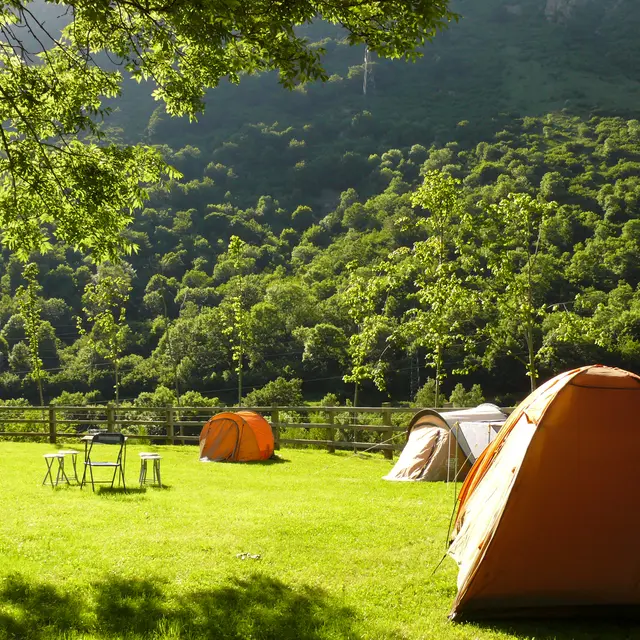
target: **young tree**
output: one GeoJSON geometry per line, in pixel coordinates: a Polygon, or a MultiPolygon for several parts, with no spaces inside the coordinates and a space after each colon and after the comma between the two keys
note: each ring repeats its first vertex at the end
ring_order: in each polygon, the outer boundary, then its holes
{"type": "Polygon", "coordinates": [[[341,293],[341,301],[345,308],[349,317],[357,329],[349,338],[347,350],[350,361],[350,373],[343,375],[343,381],[354,383],[354,406],[358,406],[360,386],[366,380],[372,380],[378,389],[382,390],[386,388],[385,374],[388,364],[383,357],[390,346],[387,339],[393,332],[393,321],[388,303],[389,299],[386,294],[388,289],[388,282],[382,265],[380,274],[357,272],[355,263],[351,263],[346,266],[350,273],[347,285],[341,293]]]}
{"type": "MultiPolygon", "coordinates": [[[[175,278],[169,278],[160,274],[155,274],[149,281],[145,290],[144,302],[149,309],[161,316],[163,332],[159,347],[164,347],[160,352],[168,357],[178,407],[181,401],[180,380],[178,369],[181,358],[179,357],[175,330],[176,320],[169,315],[169,301],[175,297],[178,284],[175,278]]],[[[187,296],[182,294],[180,308],[182,309],[187,296]]]]}
{"type": "Polygon", "coordinates": [[[47,250],[55,239],[102,259],[114,256],[129,246],[121,233],[146,198],[145,185],[178,175],[164,163],[158,150],[143,146],[125,147],[105,143],[98,122],[109,113],[102,100],[119,95],[123,73],[104,66],[105,59],[121,61],[117,67],[138,81],[153,80],[153,97],[164,102],[170,115],[194,115],[202,108],[205,89],[216,86],[224,77],[238,83],[241,74],[279,69],[281,83],[289,88],[308,80],[327,80],[322,61],[323,50],[312,46],[295,28],[321,18],[345,27],[349,44],[366,44],[371,52],[387,57],[418,58],[419,48],[454,17],[446,0],[399,0],[371,2],[293,0],[274,7],[270,0],[246,2],[173,0],[115,0],[97,3],[93,0],[48,1],[4,0],[0,5],[0,36],[5,44],[0,49],[0,217],[4,244],[26,260],[30,252],[47,250]]]}
{"type": "Polygon", "coordinates": [[[445,350],[456,343],[468,346],[471,336],[464,329],[465,320],[470,316],[474,301],[474,293],[469,284],[465,252],[469,249],[468,236],[470,229],[470,219],[463,206],[460,196],[460,182],[446,173],[434,170],[426,173],[423,183],[412,196],[412,204],[424,211],[424,215],[413,222],[428,234],[427,240],[415,242],[410,251],[397,251],[393,257],[395,277],[403,281],[409,280],[413,289],[412,297],[417,304],[406,312],[398,331],[400,338],[409,343],[412,350],[420,348],[426,351],[426,365],[435,368],[435,406],[439,406],[442,382],[445,376],[444,359],[445,350]]]}
{"type": "Polygon", "coordinates": [[[229,309],[230,315],[226,318],[226,325],[222,333],[231,339],[231,348],[232,360],[235,364],[235,370],[238,380],[238,406],[242,405],[242,384],[243,378],[244,356],[248,334],[248,315],[243,298],[245,281],[243,273],[244,260],[243,254],[247,244],[236,236],[231,236],[228,249],[228,254],[233,266],[234,271],[237,275],[237,291],[231,296],[229,309]]]}
{"type": "Polygon", "coordinates": [[[83,326],[81,319],[77,318],[79,333],[88,335],[96,352],[114,365],[114,385],[116,404],[119,404],[120,374],[119,370],[120,362],[125,347],[129,329],[126,323],[126,306],[132,286],[127,278],[119,276],[107,276],[88,284],[83,295],[83,309],[87,322],[92,326],[88,332],[83,326]]]}
{"type": "Polygon", "coordinates": [[[485,355],[485,360],[490,361],[502,352],[513,356],[525,365],[532,392],[537,386],[537,364],[542,346],[540,335],[543,321],[549,310],[543,298],[551,279],[545,268],[549,265],[544,261],[545,248],[541,231],[545,220],[555,208],[555,203],[544,202],[525,193],[513,193],[489,208],[487,226],[494,231],[494,243],[485,254],[488,273],[483,294],[484,308],[494,310],[484,331],[492,342],[485,355]]]}
{"type": "Polygon", "coordinates": [[[43,386],[42,384],[44,375],[43,364],[39,354],[40,336],[43,324],[41,317],[41,304],[39,295],[40,287],[37,279],[39,271],[36,263],[29,263],[24,268],[23,275],[27,283],[26,287],[21,285],[16,293],[19,309],[24,321],[24,328],[29,348],[29,357],[31,368],[30,375],[36,382],[39,395],[40,406],[44,406],[43,386]]]}

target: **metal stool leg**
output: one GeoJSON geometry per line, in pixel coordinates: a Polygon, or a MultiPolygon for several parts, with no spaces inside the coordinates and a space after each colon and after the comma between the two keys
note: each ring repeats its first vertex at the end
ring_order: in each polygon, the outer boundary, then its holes
{"type": "Polygon", "coordinates": [[[53,480],[53,478],[51,472],[54,458],[45,458],[45,461],[47,465],[47,471],[43,480],[42,486],[46,484],[47,477],[51,478],[50,479],[51,487],[55,486],[53,480]]]}
{"type": "Polygon", "coordinates": [[[44,485],[49,484],[53,487],[55,487],[63,481],[70,485],[70,482],[65,470],[64,461],[65,456],[60,454],[47,454],[44,456],[47,468],[42,484],[44,485]],[[56,473],[56,476],[54,480],[53,473],[54,469],[56,473]],[[57,466],[54,468],[57,460],[57,466]]]}
{"type": "Polygon", "coordinates": [[[156,459],[155,461],[154,459],[154,472],[155,478],[159,487],[162,487],[160,472],[160,459],[156,459]]]}
{"type": "Polygon", "coordinates": [[[145,483],[146,481],[147,469],[147,460],[144,458],[142,458],[141,461],[140,475],[139,479],[141,488],[145,483]]]}
{"type": "Polygon", "coordinates": [[[71,455],[73,465],[75,481],[77,485],[79,482],[77,472],[77,460],[76,462],[77,455],[71,455]]]}
{"type": "Polygon", "coordinates": [[[60,483],[61,479],[66,480],[67,485],[71,485],[65,471],[64,464],[65,457],[59,457],[58,460],[58,471],[56,481],[56,485],[60,483]]]}

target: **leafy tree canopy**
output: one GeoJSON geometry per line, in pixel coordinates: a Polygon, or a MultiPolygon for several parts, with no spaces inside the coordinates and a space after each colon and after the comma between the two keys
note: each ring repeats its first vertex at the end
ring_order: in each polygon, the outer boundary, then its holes
{"type": "Polygon", "coordinates": [[[38,3],[25,0],[6,0],[0,4],[0,214],[4,244],[26,260],[32,251],[45,252],[57,239],[99,259],[112,258],[132,246],[121,234],[148,196],[145,186],[179,175],[165,163],[158,150],[143,146],[125,147],[106,141],[99,122],[108,112],[103,99],[118,96],[123,75],[154,82],[153,96],[165,103],[169,114],[194,116],[202,107],[204,92],[226,78],[236,83],[242,74],[278,69],[282,85],[291,88],[302,82],[329,78],[322,64],[323,47],[312,47],[294,28],[321,18],[346,27],[350,44],[364,43],[379,56],[416,58],[417,48],[455,17],[445,0],[397,0],[377,3],[358,0],[273,2],[269,1],[207,0],[195,3],[190,0],[114,0],[106,3],[89,0],[38,3]]]}

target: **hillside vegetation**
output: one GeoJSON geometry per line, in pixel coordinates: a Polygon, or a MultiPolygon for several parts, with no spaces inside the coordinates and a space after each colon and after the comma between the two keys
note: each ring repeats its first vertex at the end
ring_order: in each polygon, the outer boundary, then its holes
{"type": "MultiPolygon", "coordinates": [[[[58,399],[63,392],[93,393],[92,399],[112,399],[116,367],[120,398],[131,399],[162,386],[165,401],[191,390],[228,402],[236,400],[240,368],[244,395],[280,378],[260,400],[304,398],[317,400],[332,392],[338,401],[353,396],[355,382],[361,390],[360,403],[412,399],[428,377],[438,378],[448,396],[457,383],[480,384],[485,396],[507,404],[527,393],[532,361],[539,379],[579,364],[598,362],[640,369],[640,150],[638,44],[639,7],[633,2],[556,2],[539,0],[505,3],[494,0],[481,3],[461,1],[452,7],[466,17],[425,49],[425,57],[414,65],[373,60],[363,96],[363,50],[347,48],[340,31],[320,24],[308,29],[308,37],[328,50],[329,82],[286,92],[268,75],[244,78],[239,86],[225,85],[210,93],[206,112],[196,124],[170,118],[145,97],[148,87],[128,86],[104,129],[112,140],[153,142],[184,176],[155,191],[128,234],[140,249],[125,262],[94,267],[80,255],[61,247],[38,259],[41,307],[40,354],[46,373],[44,400],[58,399]],[[438,237],[434,206],[414,195],[426,176],[429,185],[446,175],[454,178],[455,207],[438,237]],[[109,343],[107,328],[96,328],[95,315],[101,305],[123,315],[125,328],[109,343]],[[534,197],[530,232],[523,237],[510,193],[534,197]],[[110,291],[106,304],[84,290],[101,279],[110,291]],[[432,263],[441,236],[439,265],[432,263]]],[[[36,397],[24,325],[15,293],[24,282],[19,261],[5,252],[0,266],[2,291],[0,392],[4,398],[36,397]]]]}

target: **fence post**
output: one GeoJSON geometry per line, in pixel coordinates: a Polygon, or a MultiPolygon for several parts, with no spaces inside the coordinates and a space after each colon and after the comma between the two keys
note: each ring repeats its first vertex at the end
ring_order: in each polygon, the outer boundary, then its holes
{"type": "Polygon", "coordinates": [[[55,409],[54,405],[49,405],[49,441],[52,445],[56,443],[56,416],[55,409]]]}
{"type": "Polygon", "coordinates": [[[108,432],[115,432],[115,411],[114,407],[111,403],[107,403],[107,428],[108,432]]]}
{"type": "Polygon", "coordinates": [[[271,414],[271,422],[274,439],[274,450],[280,450],[280,438],[279,415],[279,411],[276,404],[273,404],[271,414]]]}
{"type": "MultiPolygon", "coordinates": [[[[329,409],[330,410],[326,410],[328,423],[333,426],[326,428],[325,432],[327,440],[334,441],[335,437],[335,428],[333,427],[335,419],[335,414],[333,410],[329,409]]],[[[329,453],[335,453],[335,447],[330,444],[326,446],[329,453]]]]}
{"type": "MultiPolygon", "coordinates": [[[[391,413],[388,409],[391,405],[389,402],[382,403],[383,412],[382,410],[383,425],[388,426],[392,426],[391,413]]],[[[393,449],[384,449],[383,451],[385,459],[393,460],[393,449]]],[[[383,431],[383,439],[386,441],[393,437],[393,430],[383,431]]]]}
{"type": "Polygon", "coordinates": [[[175,444],[174,431],[174,412],[173,407],[169,406],[166,410],[166,423],[167,437],[169,444],[175,444]]]}

